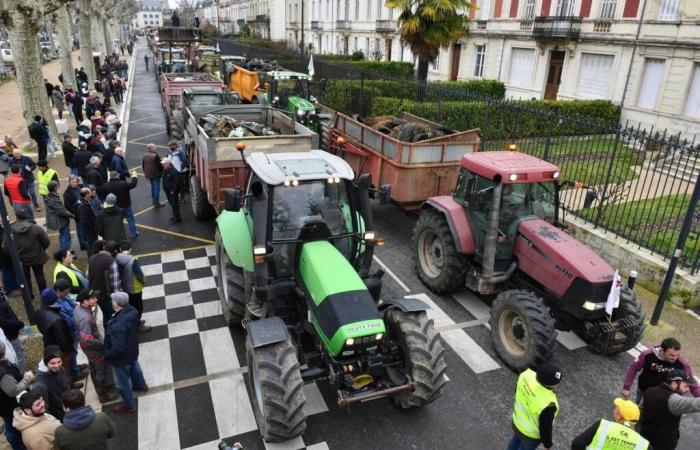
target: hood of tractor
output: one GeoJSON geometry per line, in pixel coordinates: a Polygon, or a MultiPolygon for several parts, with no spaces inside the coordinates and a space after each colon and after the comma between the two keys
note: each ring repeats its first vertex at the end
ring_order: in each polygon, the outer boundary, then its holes
{"type": "Polygon", "coordinates": [[[288,98],[288,108],[293,109],[293,113],[294,112],[300,109],[305,112],[315,111],[316,107],[314,104],[300,96],[292,96],[288,98]]]}
{"type": "Polygon", "coordinates": [[[514,256],[519,260],[519,269],[559,296],[563,296],[572,283],[579,278],[593,284],[610,283],[614,275],[614,269],[603,259],[599,255],[569,234],[545,221],[537,219],[524,221],[519,224],[519,231],[514,250],[514,256]]]}
{"type": "Polygon", "coordinates": [[[385,327],[377,306],[362,280],[352,266],[338,250],[329,241],[315,241],[303,244],[299,261],[299,275],[305,291],[311,322],[331,355],[335,356],[342,352],[344,346],[350,341],[354,346],[371,344],[375,340],[382,339],[385,333],[385,327]]]}

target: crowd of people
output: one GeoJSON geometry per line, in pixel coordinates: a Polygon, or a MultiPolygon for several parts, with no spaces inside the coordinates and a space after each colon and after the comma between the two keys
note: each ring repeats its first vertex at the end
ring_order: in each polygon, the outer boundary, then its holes
{"type": "MultiPolygon", "coordinates": [[[[676,338],[666,338],[657,346],[643,351],[629,367],[623,383],[621,395],[612,401],[612,420],[600,418],[574,438],[571,444],[571,450],[616,450],[620,449],[641,450],[675,450],[680,437],[680,422],[683,415],[700,411],[700,387],[688,362],[680,356],[681,344],[676,338]],[[632,386],[638,374],[636,401],[630,400],[632,386]]],[[[562,378],[562,371],[552,364],[544,364],[534,370],[528,369],[521,373],[517,381],[512,419],[513,437],[508,445],[507,450],[535,450],[541,445],[546,449],[553,448],[553,429],[559,408],[556,390],[562,378]]]]}

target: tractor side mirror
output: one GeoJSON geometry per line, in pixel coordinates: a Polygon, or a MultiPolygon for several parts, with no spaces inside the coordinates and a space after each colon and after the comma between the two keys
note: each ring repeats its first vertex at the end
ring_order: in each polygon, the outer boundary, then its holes
{"type": "Polygon", "coordinates": [[[589,189],[586,194],[583,207],[586,209],[590,208],[592,204],[597,198],[597,192],[593,189],[589,189]]]}
{"type": "Polygon", "coordinates": [[[241,192],[240,188],[236,188],[232,189],[224,189],[224,210],[232,212],[238,212],[240,209],[241,192]]]}
{"type": "Polygon", "coordinates": [[[391,185],[387,184],[385,184],[380,186],[379,191],[379,197],[380,205],[384,205],[390,203],[391,199],[391,185]]]}

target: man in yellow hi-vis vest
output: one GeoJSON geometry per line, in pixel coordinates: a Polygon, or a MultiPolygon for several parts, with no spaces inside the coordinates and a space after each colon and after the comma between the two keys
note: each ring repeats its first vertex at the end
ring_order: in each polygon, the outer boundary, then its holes
{"type": "Polygon", "coordinates": [[[37,172],[38,190],[39,195],[44,198],[49,194],[48,185],[50,181],[60,182],[56,171],[48,167],[48,162],[45,160],[40,160],[36,163],[39,169],[37,172]]]}
{"type": "Polygon", "coordinates": [[[535,370],[527,369],[521,373],[517,382],[512,420],[514,435],[506,450],[535,450],[541,443],[546,450],[552,448],[552,433],[553,423],[559,409],[557,397],[553,389],[561,380],[561,371],[556,367],[550,364],[543,364],[535,370]]]}
{"type": "Polygon", "coordinates": [[[597,421],[573,440],[571,446],[571,450],[615,450],[619,449],[640,450],[651,450],[650,443],[633,429],[640,418],[640,408],[632,401],[616,398],[614,402],[613,421],[602,419],[597,421]]]}

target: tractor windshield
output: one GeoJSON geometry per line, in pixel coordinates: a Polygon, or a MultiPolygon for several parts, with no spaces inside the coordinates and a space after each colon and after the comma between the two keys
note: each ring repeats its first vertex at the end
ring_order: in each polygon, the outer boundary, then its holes
{"type": "Polygon", "coordinates": [[[296,186],[275,186],[274,191],[272,218],[273,239],[296,239],[305,223],[309,221],[320,220],[326,223],[332,235],[339,235],[352,230],[352,223],[350,213],[350,206],[345,182],[335,183],[329,183],[325,180],[303,181],[296,186]]]}
{"type": "Polygon", "coordinates": [[[534,215],[549,222],[554,222],[555,206],[555,185],[551,182],[542,182],[544,183],[508,184],[503,186],[501,209],[505,221],[509,222],[505,216],[511,215],[514,219],[520,217],[530,215],[534,215]]]}
{"type": "Polygon", "coordinates": [[[223,96],[220,94],[197,94],[193,95],[189,98],[189,105],[193,106],[206,105],[223,105],[223,96]]]}

